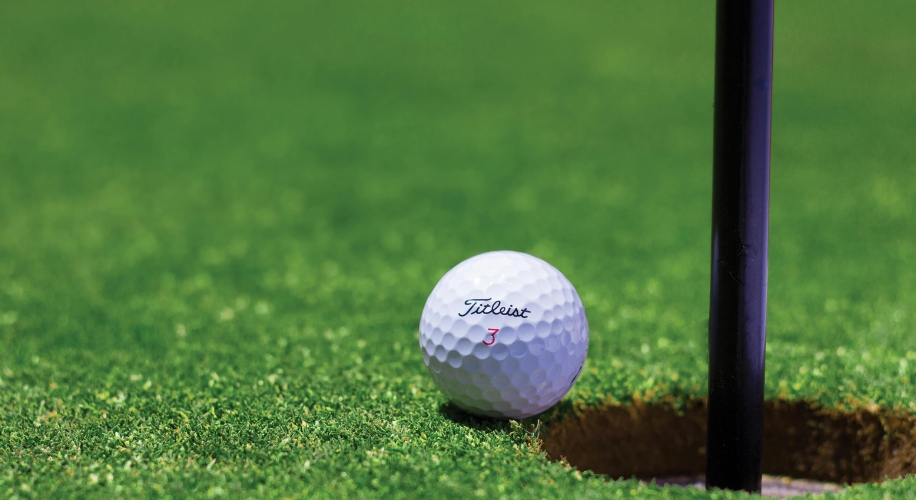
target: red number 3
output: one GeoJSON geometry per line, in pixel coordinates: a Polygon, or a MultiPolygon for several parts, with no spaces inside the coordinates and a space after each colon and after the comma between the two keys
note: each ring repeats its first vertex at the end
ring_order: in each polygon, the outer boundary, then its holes
{"type": "Polygon", "coordinates": [[[488,328],[488,332],[489,330],[491,332],[489,336],[489,342],[485,338],[482,343],[485,345],[490,346],[494,344],[496,340],[496,335],[500,329],[496,328],[488,328]]]}

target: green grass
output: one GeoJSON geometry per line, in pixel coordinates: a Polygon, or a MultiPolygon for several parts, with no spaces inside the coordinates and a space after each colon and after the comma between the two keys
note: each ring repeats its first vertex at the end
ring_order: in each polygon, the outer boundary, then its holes
{"type": "MultiPolygon", "coordinates": [[[[563,404],[585,405],[670,398],[680,402],[705,395],[714,23],[714,2],[393,2],[352,3],[119,2],[1,3],[0,23],[0,495],[41,498],[66,496],[281,497],[604,497],[737,498],[743,495],[668,489],[610,480],[548,461],[537,447],[534,422],[494,423],[440,412],[444,401],[425,372],[417,343],[417,321],[426,296],[444,271],[470,255],[497,248],[535,253],[560,268],[578,288],[589,315],[592,337],[586,372],[563,404]]],[[[849,407],[876,405],[916,412],[912,378],[916,369],[916,108],[916,7],[905,1],[880,3],[810,1],[777,5],[767,395],[849,407]]],[[[846,490],[844,499],[916,496],[916,479],[846,490]]]]}

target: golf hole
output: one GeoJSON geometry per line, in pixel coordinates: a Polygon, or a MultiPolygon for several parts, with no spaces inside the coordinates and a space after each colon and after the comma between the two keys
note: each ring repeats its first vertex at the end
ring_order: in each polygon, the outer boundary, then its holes
{"type": "MultiPolygon", "coordinates": [[[[805,402],[769,401],[765,405],[763,463],[764,475],[781,477],[765,481],[764,495],[769,481],[774,496],[838,490],[843,484],[874,483],[916,473],[916,416],[886,411],[879,408],[855,411],[824,408],[805,402]]],[[[700,485],[705,471],[706,411],[705,401],[695,401],[679,412],[669,407],[637,403],[626,406],[613,406],[572,414],[550,425],[543,436],[543,448],[552,459],[565,461],[580,470],[589,470],[616,478],[636,478],[661,484],[700,485]]]]}

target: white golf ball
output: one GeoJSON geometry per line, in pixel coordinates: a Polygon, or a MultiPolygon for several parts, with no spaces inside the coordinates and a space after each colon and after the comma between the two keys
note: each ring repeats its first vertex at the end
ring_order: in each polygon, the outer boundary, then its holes
{"type": "Polygon", "coordinates": [[[565,276],[547,262],[527,254],[510,251],[495,251],[478,255],[460,263],[443,276],[430,294],[422,313],[419,328],[419,340],[423,359],[432,377],[443,393],[457,406],[471,413],[487,417],[520,419],[545,411],[561,399],[577,380],[587,355],[589,330],[583,305],[574,287],[565,276]]]}

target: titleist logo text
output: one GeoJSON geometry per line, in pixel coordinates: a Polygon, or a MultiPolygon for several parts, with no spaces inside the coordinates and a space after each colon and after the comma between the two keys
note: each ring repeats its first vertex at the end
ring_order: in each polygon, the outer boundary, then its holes
{"type": "Polygon", "coordinates": [[[459,313],[460,318],[468,315],[483,314],[499,315],[522,318],[528,318],[528,315],[531,311],[526,308],[519,309],[510,304],[508,307],[502,306],[501,302],[497,300],[491,303],[492,298],[480,298],[476,299],[469,299],[463,302],[469,308],[463,313],[459,313]]]}

